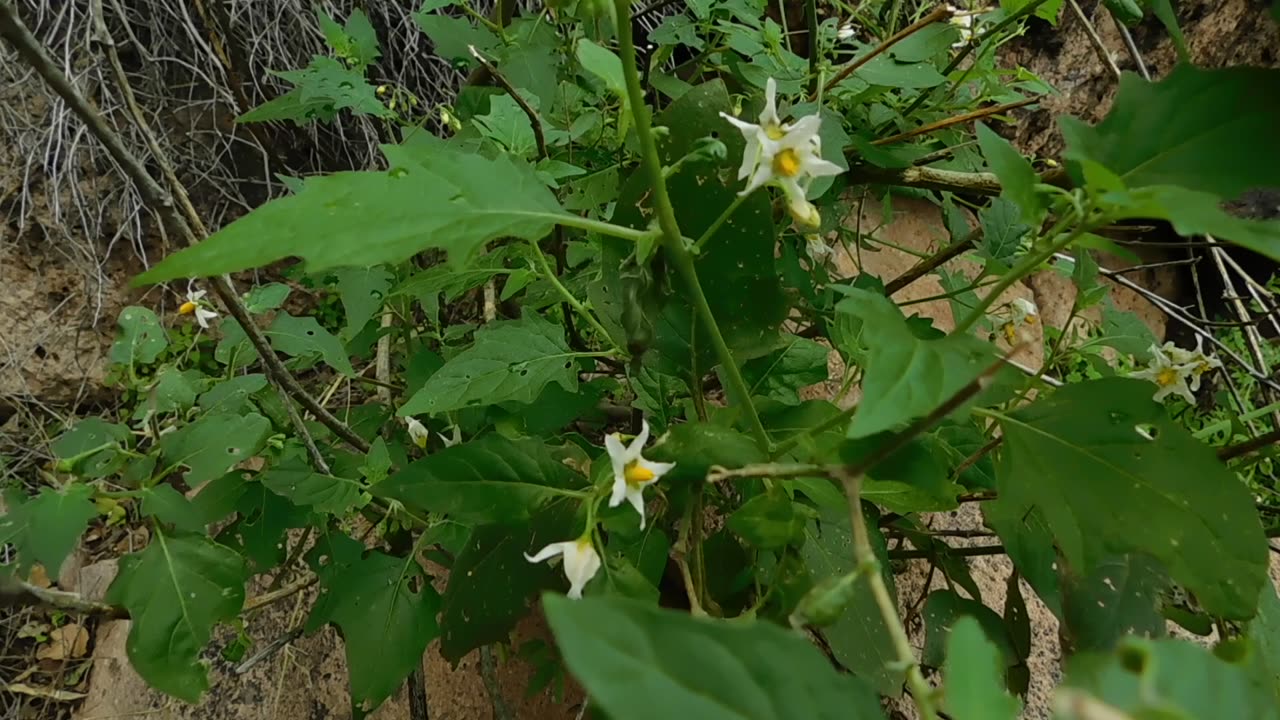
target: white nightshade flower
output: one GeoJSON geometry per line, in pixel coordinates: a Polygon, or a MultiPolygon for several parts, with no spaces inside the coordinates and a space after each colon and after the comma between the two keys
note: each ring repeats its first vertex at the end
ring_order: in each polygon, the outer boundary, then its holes
{"type": "Polygon", "coordinates": [[[775,185],[781,188],[786,196],[789,211],[798,222],[811,228],[821,223],[819,213],[805,197],[813,178],[838,175],[843,171],[839,166],[820,157],[821,145],[818,134],[821,122],[820,115],[812,115],[799,119],[780,139],[762,141],[761,159],[741,194],[747,194],[767,184],[775,185]]]}
{"type": "Polygon", "coordinates": [[[1034,326],[1038,321],[1038,309],[1034,302],[1023,298],[1016,298],[1009,304],[1008,319],[1001,328],[1007,341],[1011,344],[1017,343],[1024,326],[1034,326]]]}
{"type": "Polygon", "coordinates": [[[845,23],[840,25],[837,31],[837,40],[844,41],[854,38],[855,32],[851,23],[845,23]]]}
{"type": "Polygon", "coordinates": [[[462,439],[459,425],[453,425],[452,428],[451,436],[446,436],[440,432],[438,435],[446,448],[460,444],[462,439]]]}
{"type": "Polygon", "coordinates": [[[640,516],[640,529],[645,527],[645,515],[643,493],[644,488],[656,482],[665,474],[675,467],[675,463],[652,462],[642,457],[643,448],[649,437],[650,433],[647,421],[642,421],[642,431],[629,445],[624,446],[618,434],[614,433],[605,437],[605,444],[612,464],[614,479],[609,507],[617,507],[625,500],[631,503],[640,516]]]}
{"type": "Polygon", "coordinates": [[[1197,343],[1194,350],[1185,350],[1178,348],[1171,342],[1166,342],[1161,349],[1167,355],[1175,365],[1186,365],[1191,366],[1191,372],[1189,380],[1190,389],[1194,392],[1199,390],[1201,377],[1212,370],[1223,366],[1221,362],[1215,355],[1203,353],[1203,335],[1197,335],[1197,343]]]}
{"type": "Polygon", "coordinates": [[[1161,348],[1153,344],[1150,349],[1152,356],[1147,368],[1131,373],[1131,377],[1148,380],[1156,384],[1158,389],[1152,398],[1159,403],[1166,397],[1172,394],[1180,396],[1190,404],[1195,404],[1196,400],[1188,384],[1188,380],[1194,374],[1195,366],[1188,364],[1178,364],[1161,348]]]}
{"type": "Polygon", "coordinates": [[[203,299],[206,294],[205,290],[194,290],[189,284],[186,301],[178,308],[178,314],[183,315],[193,314],[198,324],[206,330],[209,326],[209,321],[218,317],[218,313],[209,308],[207,303],[203,299]]]}
{"type": "Polygon", "coordinates": [[[421,449],[425,449],[430,437],[430,433],[423,423],[412,417],[406,417],[405,421],[411,441],[421,449]]]}
{"type": "Polygon", "coordinates": [[[548,545],[532,556],[524,554],[525,559],[532,563],[541,562],[557,556],[563,556],[563,569],[571,585],[566,597],[580,599],[584,588],[601,566],[601,560],[588,534],[576,540],[553,543],[548,545]]]}
{"type": "Polygon", "coordinates": [[[766,86],[766,105],[758,118],[759,124],[749,123],[722,112],[722,116],[741,131],[746,142],[743,160],[738,173],[738,179],[746,179],[754,174],[759,163],[763,160],[762,155],[765,143],[770,140],[778,140],[786,134],[787,128],[778,117],[776,106],[776,81],[772,78],[768,78],[766,86]]]}
{"type": "Polygon", "coordinates": [[[953,13],[948,22],[959,29],[960,39],[952,44],[953,49],[963,47],[971,42],[977,35],[976,28],[978,24],[978,16],[991,11],[987,8],[965,9],[950,5],[946,6],[953,13]]]}

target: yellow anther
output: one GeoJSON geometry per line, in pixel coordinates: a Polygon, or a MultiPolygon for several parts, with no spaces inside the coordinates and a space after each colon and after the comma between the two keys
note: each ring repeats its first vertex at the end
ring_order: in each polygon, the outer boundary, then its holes
{"type": "Polygon", "coordinates": [[[779,152],[774,156],[773,163],[774,174],[780,176],[789,178],[794,177],[800,173],[801,167],[801,159],[795,150],[788,148],[779,152]]]}
{"type": "Polygon", "coordinates": [[[177,313],[181,315],[186,315],[194,313],[198,306],[196,302],[187,301],[180,306],[177,313]]]}
{"type": "Polygon", "coordinates": [[[651,470],[636,463],[632,463],[625,468],[624,473],[624,478],[628,483],[635,484],[647,483],[655,478],[655,474],[651,470]]]}
{"type": "Polygon", "coordinates": [[[1156,377],[1156,383],[1162,387],[1164,387],[1172,385],[1178,381],[1179,375],[1177,371],[1173,368],[1165,368],[1160,370],[1156,377]]]}

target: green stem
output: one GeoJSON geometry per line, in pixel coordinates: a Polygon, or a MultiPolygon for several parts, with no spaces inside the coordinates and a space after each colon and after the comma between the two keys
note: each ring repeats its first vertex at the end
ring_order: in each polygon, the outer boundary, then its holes
{"type": "Polygon", "coordinates": [[[806,0],[806,19],[808,27],[808,39],[809,45],[808,49],[809,71],[810,80],[809,95],[816,95],[821,88],[818,69],[820,54],[820,46],[818,29],[819,25],[817,17],[816,0],[806,0]]]}
{"type": "Polygon", "coordinates": [[[1057,238],[1039,252],[1033,251],[1028,254],[996,283],[992,289],[957,327],[954,332],[958,334],[967,332],[983,317],[985,313],[1007,289],[1032,272],[1056,253],[1067,247],[1085,232],[1084,217],[1078,217],[1074,211],[1064,215],[1046,234],[1047,239],[1057,238]],[[1070,233],[1063,233],[1066,226],[1073,220],[1078,220],[1082,223],[1070,233]]]}
{"type": "Polygon", "coordinates": [[[614,343],[610,334],[588,309],[562,284],[539,245],[537,241],[531,241],[530,244],[539,263],[543,274],[561,295],[565,302],[571,307],[599,333],[604,340],[611,345],[618,354],[622,352],[614,343]]]}
{"type": "MultiPolygon", "coordinates": [[[[1241,422],[1246,422],[1257,419],[1280,409],[1280,401],[1278,401],[1241,415],[1238,419],[1241,422]]],[[[1228,420],[1223,420],[1195,432],[1193,435],[1196,439],[1202,440],[1218,432],[1231,429],[1232,421],[1228,420]]]]}
{"type": "Polygon", "coordinates": [[[734,200],[708,228],[704,232],[695,242],[692,249],[693,254],[698,254],[704,246],[736,211],[750,195],[738,194],[734,200]]]}
{"type": "Polygon", "coordinates": [[[692,255],[685,246],[663,175],[661,162],[653,136],[650,119],[636,66],[636,58],[630,20],[630,0],[615,0],[621,60],[643,161],[652,184],[653,204],[657,214],[664,247],[672,263],[687,285],[697,314],[706,330],[723,368],[730,389],[738,396],[756,442],[761,450],[768,451],[768,437],[750,397],[749,390],[716,322],[698,278],[692,255]]]}
{"type": "Polygon", "coordinates": [[[657,237],[659,232],[652,230],[639,230],[566,213],[562,214],[547,215],[563,226],[615,237],[636,242],[643,240],[657,237]]]}

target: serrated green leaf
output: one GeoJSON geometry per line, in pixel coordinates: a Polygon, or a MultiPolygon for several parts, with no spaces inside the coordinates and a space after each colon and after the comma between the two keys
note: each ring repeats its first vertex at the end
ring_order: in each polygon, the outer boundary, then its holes
{"type": "Polygon", "coordinates": [[[956,720],[1013,720],[1018,717],[1020,702],[1008,695],[1003,685],[1004,663],[996,646],[987,639],[979,622],[966,616],[952,626],[947,642],[947,661],[944,671],[944,707],[950,717],[956,720]]]}
{"type": "MultiPolygon", "coordinates": [[[[867,580],[860,579],[849,602],[839,620],[825,628],[823,632],[835,658],[855,675],[868,683],[883,695],[898,696],[906,673],[894,667],[897,657],[893,641],[867,580]]],[[[823,515],[822,521],[810,524],[801,553],[806,567],[815,582],[834,577],[842,577],[856,570],[851,531],[846,509],[829,511],[823,515]]],[[[883,579],[891,596],[897,596],[883,536],[874,522],[868,522],[872,545],[878,558],[883,579]]]]}
{"type": "Polygon", "coordinates": [[[1158,608],[1160,593],[1168,581],[1158,563],[1143,555],[1129,555],[1105,559],[1086,577],[1076,579],[1068,578],[1063,587],[1063,622],[1059,633],[1070,652],[1112,650],[1122,638],[1131,635],[1154,638],[1164,637],[1166,623],[1158,608]]]}
{"type": "Polygon", "coordinates": [[[239,613],[244,601],[244,584],[248,577],[242,558],[230,549],[201,536],[171,536],[157,529],[145,551],[121,557],[119,573],[108,590],[105,600],[128,608],[132,620],[126,647],[132,667],[153,687],[195,704],[208,686],[206,668],[198,659],[217,622],[231,620],[239,613]]]}
{"type": "Polygon", "coordinates": [[[64,560],[75,548],[88,524],[98,513],[92,501],[94,493],[93,488],[84,484],[72,483],[60,488],[43,487],[37,496],[19,504],[11,503],[7,514],[0,517],[0,547],[11,542],[17,551],[17,567],[20,574],[33,563],[40,563],[51,577],[57,577],[64,560]]]}
{"type": "Polygon", "coordinates": [[[572,392],[578,388],[575,354],[565,342],[561,327],[531,314],[524,319],[491,323],[477,331],[474,345],[445,363],[397,412],[401,416],[446,412],[478,404],[487,405],[510,401],[528,403],[534,401],[546,385],[553,382],[572,392]]]}
{"type": "Polygon", "coordinates": [[[1253,681],[1246,666],[1221,659],[1202,646],[1183,641],[1127,638],[1115,652],[1108,655],[1083,653],[1068,660],[1063,687],[1058,691],[1064,711],[1057,716],[1065,720],[1086,720],[1092,716],[1073,711],[1082,703],[1071,701],[1083,696],[1105,704],[1113,712],[1132,718],[1211,720],[1226,718],[1249,718],[1253,720],[1276,720],[1280,715],[1275,689],[1253,681]]]}
{"type": "Polygon", "coordinates": [[[946,658],[947,641],[955,624],[965,617],[971,618],[978,622],[988,639],[995,643],[1001,657],[1002,666],[1011,665],[1019,661],[1002,619],[996,612],[979,601],[964,597],[951,590],[938,590],[930,593],[926,599],[922,613],[926,634],[925,644],[921,654],[921,664],[932,667],[942,667],[946,658]]]}
{"type": "Polygon", "coordinates": [[[50,449],[59,460],[79,459],[72,470],[79,476],[88,479],[94,479],[110,475],[120,470],[128,458],[119,452],[120,448],[128,445],[131,435],[127,426],[107,422],[101,418],[90,417],[81,420],[51,443],[50,449]]]}
{"type": "Polygon", "coordinates": [[[365,479],[368,485],[375,485],[387,479],[388,475],[393,463],[386,443],[381,436],[377,436],[374,440],[363,464],[360,468],[360,473],[365,479]]]}
{"type": "Polygon", "coordinates": [[[884,718],[874,693],[856,678],[838,673],[818,650],[798,636],[764,621],[739,622],[694,618],[685,613],[655,608],[643,603],[615,598],[587,598],[575,601],[546,594],[542,603],[568,668],[611,718],[636,720],[660,717],[726,720],[789,718],[868,720],[884,718]]]}
{"type": "Polygon", "coordinates": [[[474,528],[454,562],[443,598],[441,617],[442,634],[440,651],[445,659],[456,662],[472,650],[483,645],[505,641],[516,624],[528,611],[528,601],[540,590],[565,587],[564,571],[547,563],[531,563],[525,560],[523,553],[535,553],[546,545],[580,535],[582,528],[581,519],[575,519],[578,503],[566,500],[545,505],[528,523],[517,525],[487,525],[474,528]]]}
{"type": "Polygon", "coordinates": [[[1019,206],[1010,199],[1002,196],[993,199],[989,206],[981,209],[978,214],[981,231],[981,236],[977,244],[982,254],[991,260],[1007,265],[1011,264],[1011,260],[1018,254],[1023,239],[1030,230],[1030,226],[1021,220],[1019,206]]]}
{"type": "Polygon", "coordinates": [[[120,334],[110,350],[110,361],[124,365],[153,363],[168,346],[168,338],[156,314],[146,307],[129,306],[122,309],[118,319],[120,334]]]}
{"type": "Polygon", "coordinates": [[[194,487],[224,474],[238,463],[252,456],[262,449],[271,429],[270,421],[260,415],[210,414],[171,433],[161,436],[160,445],[165,462],[170,466],[186,465],[189,469],[184,479],[188,485],[194,487]]]}
{"type": "Polygon", "coordinates": [[[1044,213],[1044,204],[1034,186],[1041,181],[1030,162],[1005,139],[980,122],[976,125],[977,136],[983,155],[1000,182],[1002,193],[1020,209],[1022,221],[1031,226],[1038,226],[1044,213]]]}
{"type": "Polygon", "coordinates": [[[528,521],[541,507],[558,498],[576,494],[586,484],[582,476],[554,458],[542,442],[534,439],[510,440],[500,435],[490,434],[473,441],[445,449],[416,461],[372,489],[376,495],[397,500],[414,509],[445,515],[458,522],[466,524],[517,523],[528,521]]]}
{"type": "Polygon", "coordinates": [[[482,134],[496,142],[512,154],[521,157],[531,157],[537,152],[537,146],[534,130],[528,116],[511,95],[498,95],[490,99],[490,110],[488,114],[478,116],[473,120],[482,134]]]}
{"type": "Polygon", "coordinates": [[[794,406],[801,402],[797,392],[801,388],[828,380],[828,357],[830,350],[827,346],[812,340],[793,336],[786,346],[768,355],[745,362],[740,370],[753,396],[768,397],[794,406]]]}
{"type": "Polygon", "coordinates": [[[836,306],[837,313],[861,320],[860,342],[868,352],[862,387],[863,397],[849,430],[849,437],[858,438],[893,429],[898,425],[932,411],[981,374],[997,355],[991,345],[968,335],[953,335],[937,340],[921,340],[914,334],[897,306],[883,295],[859,289],[849,289],[847,297],[836,306]]]}
{"type": "Polygon", "coordinates": [[[1117,175],[1130,190],[1152,186],[1175,186],[1229,200],[1252,188],[1280,185],[1280,144],[1256,142],[1280,124],[1280,70],[1245,67],[1206,70],[1183,63],[1159,82],[1148,82],[1129,72],[1122,77],[1118,94],[1107,117],[1094,127],[1064,115],[1060,120],[1071,168],[1078,182],[1082,179],[1078,163],[1082,160],[1096,161],[1117,175]]]}
{"type": "Polygon", "coordinates": [[[278,313],[265,333],[274,348],[279,351],[295,357],[319,354],[329,366],[349,376],[354,375],[354,370],[340,341],[327,330],[322,327],[314,317],[297,317],[284,313],[278,313]]]}
{"type": "Polygon", "coordinates": [[[359,503],[365,489],[359,480],[320,473],[312,469],[301,457],[295,456],[272,467],[261,474],[259,479],[267,488],[300,506],[309,506],[318,512],[340,515],[359,503]]]}
{"type": "Polygon", "coordinates": [[[468,46],[475,46],[478,51],[487,55],[500,45],[498,38],[491,32],[484,28],[478,27],[469,19],[437,14],[429,14],[425,10],[413,16],[415,22],[422,31],[431,39],[436,56],[451,61],[460,61],[468,67],[473,66],[476,62],[469,52],[468,46]]]}
{"type": "Polygon", "coordinates": [[[170,485],[162,484],[140,490],[142,496],[141,511],[144,516],[151,516],[164,523],[170,524],[178,531],[201,533],[206,529],[202,513],[194,507],[190,501],[170,485]]]}
{"type": "Polygon", "coordinates": [[[377,60],[381,55],[376,32],[364,12],[356,7],[347,20],[343,29],[348,42],[343,52],[344,56],[358,68],[364,68],[377,60]]]}
{"type": "MultiPolygon", "coordinates": [[[[246,307],[251,313],[260,314],[280,307],[288,297],[291,291],[290,287],[281,283],[269,283],[264,285],[254,286],[244,297],[246,307]]],[[[301,190],[301,185],[293,190],[297,192],[301,190]]]]}
{"type": "Polygon", "coordinates": [[[412,553],[401,559],[374,550],[362,555],[363,546],[342,535],[318,544],[312,556],[328,555],[328,562],[312,562],[320,580],[323,602],[316,605],[308,625],[311,631],[324,622],[333,623],[341,629],[345,647],[352,703],[359,713],[370,713],[398,689],[408,675],[421,663],[428,644],[440,633],[436,618],[441,599],[412,553]],[[334,544],[346,547],[333,551],[334,544]]]}
{"type": "Polygon", "coordinates": [[[1005,446],[997,472],[1000,502],[1035,508],[1043,514],[1072,570],[1090,574],[1104,559],[1115,553],[1144,552],[1162,561],[1173,579],[1194,592],[1207,611],[1232,618],[1251,618],[1267,571],[1267,546],[1249,490],[1212,452],[1166,415],[1162,407],[1151,400],[1153,385],[1139,380],[1112,378],[1065,386],[1051,397],[999,418],[1005,446]],[[1138,432],[1139,425],[1156,438],[1151,441],[1138,432]]]}
{"type": "Polygon", "coordinates": [[[339,336],[348,341],[356,335],[380,309],[394,279],[393,274],[383,266],[363,268],[341,268],[336,271],[336,288],[346,313],[346,324],[339,336]]]}
{"type": "Polygon", "coordinates": [[[461,270],[484,243],[500,236],[536,240],[546,235],[563,213],[555,199],[527,165],[505,154],[489,159],[416,132],[404,145],[383,146],[392,167],[386,172],[343,172],[309,179],[301,193],[268,202],[203,241],[169,257],[136,279],[135,283],[154,283],[181,277],[207,276],[264,265],[289,256],[301,256],[310,272],[341,266],[355,267],[396,263],[430,247],[446,250],[451,267],[461,270]]]}
{"type": "Polygon", "coordinates": [[[261,482],[247,482],[243,486],[236,501],[235,509],[239,515],[238,519],[219,533],[217,541],[239,549],[244,556],[250,560],[255,572],[265,572],[284,560],[288,529],[305,525],[310,517],[308,511],[295,505],[287,499],[269,490],[261,482]]]}

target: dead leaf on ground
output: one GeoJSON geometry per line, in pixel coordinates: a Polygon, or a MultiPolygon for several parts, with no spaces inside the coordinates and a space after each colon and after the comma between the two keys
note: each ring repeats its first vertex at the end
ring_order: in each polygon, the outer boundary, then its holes
{"type": "Polygon", "coordinates": [[[57,661],[84,657],[87,653],[89,638],[89,634],[86,629],[77,624],[72,623],[53,630],[49,635],[49,644],[40,648],[37,652],[37,659],[42,660],[52,660],[57,661]]]}
{"type": "Polygon", "coordinates": [[[52,584],[45,568],[39,564],[34,564],[31,568],[28,582],[37,587],[44,589],[50,588],[52,584]]]}
{"type": "Polygon", "coordinates": [[[87,694],[37,686],[28,685],[24,683],[11,683],[0,686],[0,690],[58,701],[74,701],[86,698],[87,694]]]}
{"type": "Polygon", "coordinates": [[[20,639],[34,638],[38,639],[46,635],[51,629],[48,624],[40,622],[31,621],[23,625],[18,631],[17,636],[20,639]]]}

